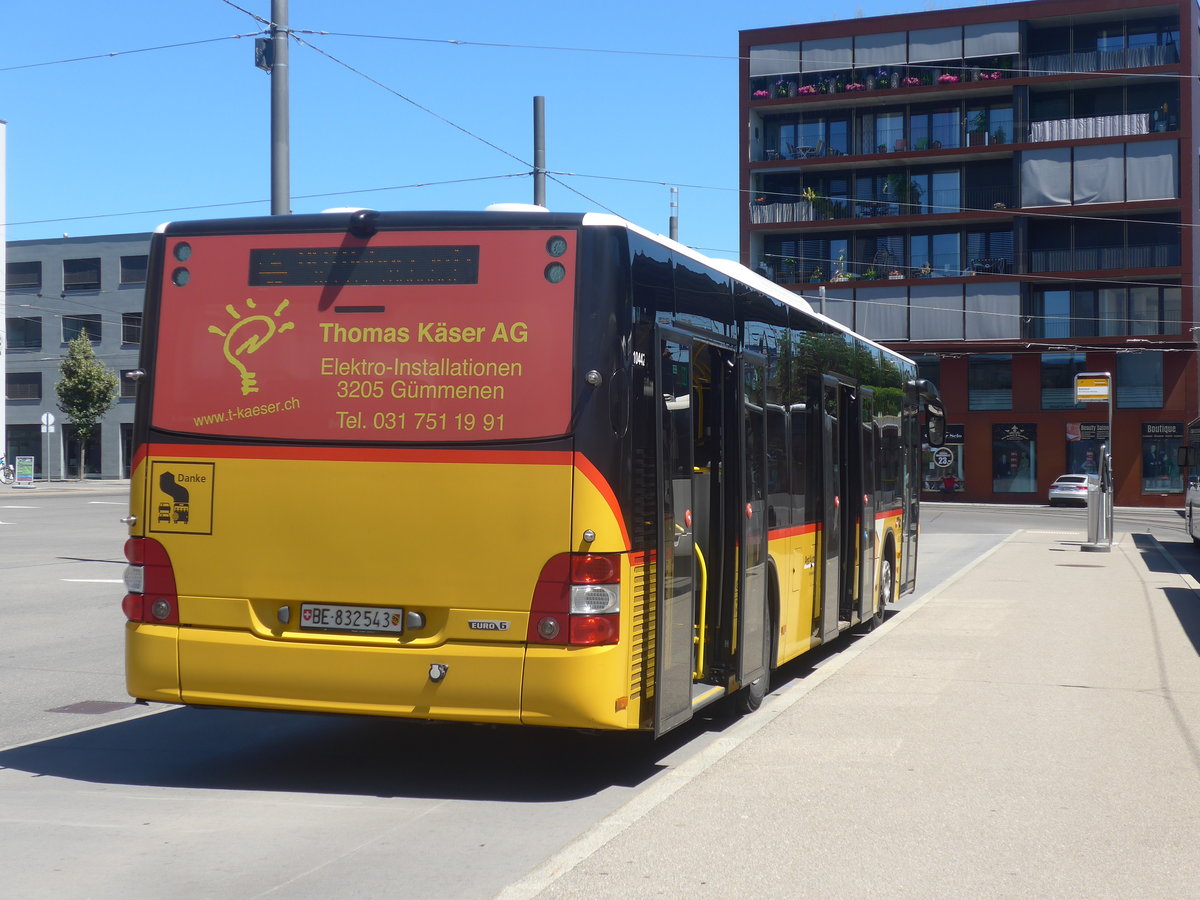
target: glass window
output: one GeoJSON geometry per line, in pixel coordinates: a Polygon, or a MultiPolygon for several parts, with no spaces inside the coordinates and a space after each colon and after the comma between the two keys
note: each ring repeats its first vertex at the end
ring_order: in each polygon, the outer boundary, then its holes
{"type": "Polygon", "coordinates": [[[12,290],[23,288],[40,288],[42,284],[42,263],[38,261],[25,261],[21,262],[8,262],[6,267],[7,288],[12,290]]]}
{"type": "Polygon", "coordinates": [[[142,316],[142,312],[122,313],[122,337],[121,339],[123,344],[141,344],[142,316]]]}
{"type": "Polygon", "coordinates": [[[6,399],[12,401],[19,401],[40,400],[42,396],[42,373],[38,372],[31,373],[11,372],[7,374],[6,387],[6,399]]]}
{"type": "Polygon", "coordinates": [[[1086,357],[1084,353],[1042,353],[1041,358],[1041,401],[1043,409],[1059,409],[1084,408],[1084,404],[1076,404],[1074,394],[1074,379],[1076,374],[1085,371],[1086,357]]]}
{"type": "Polygon", "coordinates": [[[85,329],[91,343],[96,344],[101,341],[101,316],[97,314],[82,314],[80,315],[64,315],[62,319],[63,343],[68,342],[78,337],[85,329]]]}
{"type": "Polygon", "coordinates": [[[70,259],[63,261],[63,283],[65,291],[98,291],[101,286],[101,258],[70,259]]]}
{"type": "Polygon", "coordinates": [[[1032,493],[1036,491],[1036,424],[993,424],[992,446],[993,450],[993,493],[1032,493]]]}
{"type": "Polygon", "coordinates": [[[1000,410],[1012,408],[1012,373],[1011,354],[987,354],[971,356],[968,361],[968,409],[973,410],[1000,410]]]}
{"type": "Polygon", "coordinates": [[[1114,336],[1127,334],[1128,320],[1125,288],[1104,288],[1099,290],[1099,333],[1103,336],[1114,336]]]}
{"type": "Polygon", "coordinates": [[[1151,335],[1161,333],[1161,322],[1159,287],[1153,285],[1129,287],[1129,304],[1130,320],[1129,335],[1151,335]]]}
{"type": "Polygon", "coordinates": [[[146,283],[147,255],[137,255],[135,256],[121,256],[120,261],[120,284],[142,284],[146,283]]]}
{"type": "Polygon", "coordinates": [[[1063,338],[1070,336],[1070,313],[1071,293],[1069,289],[1039,291],[1035,296],[1033,318],[1029,328],[1030,337],[1063,338]]]}
{"type": "Polygon", "coordinates": [[[137,381],[130,376],[138,370],[121,370],[119,381],[119,394],[120,398],[125,399],[134,398],[136,394],[137,381]]]}
{"type": "Polygon", "coordinates": [[[1163,357],[1161,352],[1155,351],[1118,352],[1117,359],[1117,370],[1115,374],[1116,400],[1118,408],[1161,408],[1163,404],[1163,357]]]}
{"type": "Polygon", "coordinates": [[[42,322],[40,317],[14,317],[6,319],[8,349],[12,350],[31,349],[40,349],[42,345],[42,322]]]}
{"type": "Polygon", "coordinates": [[[1097,335],[1097,292],[1093,289],[1076,289],[1072,299],[1072,332],[1074,336],[1088,337],[1097,335]]]}

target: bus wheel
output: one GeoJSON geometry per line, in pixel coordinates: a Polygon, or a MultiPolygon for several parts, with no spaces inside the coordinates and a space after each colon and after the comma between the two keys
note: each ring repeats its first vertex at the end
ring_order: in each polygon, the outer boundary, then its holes
{"type": "Polygon", "coordinates": [[[879,578],[879,608],[870,621],[872,630],[879,627],[884,623],[886,606],[894,602],[895,598],[895,568],[892,553],[889,547],[881,560],[879,578]]]}
{"type": "Polygon", "coordinates": [[[749,714],[759,709],[766,695],[769,681],[769,673],[764,673],[763,675],[743,687],[734,695],[735,705],[739,714],[749,714]]]}

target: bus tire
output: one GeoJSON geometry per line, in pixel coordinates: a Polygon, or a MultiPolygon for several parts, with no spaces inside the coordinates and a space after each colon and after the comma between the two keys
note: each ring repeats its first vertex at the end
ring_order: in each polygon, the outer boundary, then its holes
{"type": "Polygon", "coordinates": [[[878,596],[879,600],[878,610],[870,619],[870,626],[872,630],[879,628],[883,623],[885,618],[887,605],[895,602],[895,587],[896,573],[893,546],[889,539],[880,563],[878,596]]]}
{"type": "Polygon", "coordinates": [[[769,688],[770,672],[773,666],[776,653],[777,614],[778,583],[773,563],[769,568],[768,593],[764,621],[764,651],[766,655],[764,674],[741,688],[734,695],[735,707],[738,713],[743,715],[751,713],[760,708],[769,688]]]}

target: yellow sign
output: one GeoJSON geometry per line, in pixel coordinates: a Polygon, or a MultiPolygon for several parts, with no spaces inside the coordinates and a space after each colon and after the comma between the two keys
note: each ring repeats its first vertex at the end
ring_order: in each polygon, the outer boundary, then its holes
{"type": "Polygon", "coordinates": [[[1075,392],[1076,402],[1104,402],[1111,400],[1111,378],[1108,373],[1094,374],[1079,373],[1075,377],[1075,392]]]}
{"type": "Polygon", "coordinates": [[[189,462],[165,460],[152,462],[148,517],[150,533],[212,534],[213,492],[215,464],[210,462],[189,462]]]}

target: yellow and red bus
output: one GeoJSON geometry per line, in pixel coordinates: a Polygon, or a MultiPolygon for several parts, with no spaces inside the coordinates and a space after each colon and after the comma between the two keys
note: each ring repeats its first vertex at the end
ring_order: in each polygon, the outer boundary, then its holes
{"type": "Polygon", "coordinates": [[[726,695],[749,711],[761,702],[772,669],[856,626],[869,627],[915,578],[922,417],[934,442],[943,420],[933,386],[917,379],[914,363],[814,313],[803,300],[733,263],[711,260],[613,216],[525,211],[398,213],[361,211],[167,224],[152,238],[137,407],[125,600],[127,687],[133,697],[155,702],[664,733],[726,695]]]}

